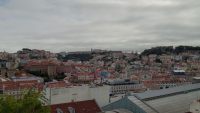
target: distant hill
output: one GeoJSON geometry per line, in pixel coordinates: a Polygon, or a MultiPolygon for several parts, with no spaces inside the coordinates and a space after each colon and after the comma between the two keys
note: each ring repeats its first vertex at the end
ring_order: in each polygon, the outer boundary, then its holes
{"type": "Polygon", "coordinates": [[[146,49],[140,54],[143,55],[147,55],[154,54],[158,55],[165,54],[170,54],[174,51],[173,46],[160,46],[158,47],[154,47],[150,49],[146,49]]]}
{"type": "Polygon", "coordinates": [[[199,51],[200,53],[200,47],[199,46],[193,47],[195,46],[179,46],[175,48],[174,51],[174,52],[178,54],[179,53],[190,51],[199,51]]]}
{"type": "Polygon", "coordinates": [[[59,54],[57,56],[58,59],[64,61],[72,60],[79,61],[88,61],[93,58],[92,54],[91,53],[87,53],[81,52],[79,53],[70,53],[64,56],[63,56],[59,54]]]}
{"type": "Polygon", "coordinates": [[[161,46],[157,47],[154,47],[150,49],[146,49],[140,54],[143,55],[147,55],[154,54],[159,55],[166,54],[170,54],[174,53],[177,54],[190,51],[195,51],[200,52],[200,48],[199,46],[193,47],[195,46],[178,46],[174,48],[172,47],[174,46],[161,46]]]}

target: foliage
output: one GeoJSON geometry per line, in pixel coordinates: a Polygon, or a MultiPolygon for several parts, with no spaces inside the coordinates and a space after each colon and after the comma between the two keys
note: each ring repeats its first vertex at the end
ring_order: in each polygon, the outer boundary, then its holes
{"type": "Polygon", "coordinates": [[[170,54],[174,53],[177,54],[190,51],[200,51],[200,47],[198,45],[197,47],[191,46],[178,46],[174,48],[172,47],[174,46],[159,46],[161,47],[156,47],[149,49],[144,50],[141,54],[142,55],[147,55],[154,54],[159,55],[166,54],[170,54]]]}
{"type": "Polygon", "coordinates": [[[200,47],[196,46],[198,47],[188,46],[180,46],[176,47],[174,51],[176,51],[174,52],[178,54],[179,53],[190,51],[200,51],[200,47]]]}
{"type": "Polygon", "coordinates": [[[93,58],[92,54],[90,53],[81,53],[79,54],[69,54],[63,57],[62,55],[58,54],[57,58],[62,61],[74,60],[77,61],[88,61],[93,58]]]}
{"type": "Polygon", "coordinates": [[[122,72],[122,68],[120,64],[116,64],[115,69],[115,71],[120,72],[118,73],[122,72]]]}
{"type": "Polygon", "coordinates": [[[155,55],[168,54],[173,52],[173,46],[162,46],[160,47],[156,47],[149,49],[144,50],[141,54],[144,55],[157,54],[155,55]]]}
{"type": "Polygon", "coordinates": [[[13,96],[7,95],[1,96],[0,101],[0,113],[50,113],[50,108],[46,106],[45,107],[43,106],[42,105],[39,99],[40,94],[33,91],[29,91],[28,93],[24,94],[23,95],[21,99],[17,99],[13,96]]]}
{"type": "Polygon", "coordinates": [[[27,72],[36,76],[42,77],[44,80],[44,82],[48,82],[51,81],[51,80],[47,73],[44,73],[46,74],[39,72],[41,71],[27,71],[27,72]]]}
{"type": "Polygon", "coordinates": [[[59,80],[57,81],[62,80],[67,76],[63,73],[60,74],[54,77],[54,79],[59,80]]]}
{"type": "Polygon", "coordinates": [[[157,63],[162,63],[162,61],[161,60],[157,58],[155,61],[157,63]]]}

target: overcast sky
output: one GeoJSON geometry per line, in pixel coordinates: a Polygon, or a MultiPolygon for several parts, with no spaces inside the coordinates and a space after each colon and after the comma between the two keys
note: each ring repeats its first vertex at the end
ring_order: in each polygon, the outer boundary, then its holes
{"type": "Polygon", "coordinates": [[[28,48],[44,49],[54,51],[54,52],[65,51],[90,50],[92,48],[119,50],[135,50],[140,51],[146,48],[149,48],[153,46],[170,45],[192,45],[196,46],[200,45],[200,0],[0,0],[0,51],[7,50],[5,51],[13,52],[25,47],[28,48]]]}

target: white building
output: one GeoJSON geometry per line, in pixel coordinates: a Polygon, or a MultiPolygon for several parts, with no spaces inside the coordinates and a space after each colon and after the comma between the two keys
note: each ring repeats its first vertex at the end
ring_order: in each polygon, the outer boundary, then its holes
{"type": "Polygon", "coordinates": [[[111,87],[110,90],[111,94],[124,94],[131,91],[137,91],[143,89],[144,89],[144,85],[139,83],[140,82],[135,81],[131,81],[128,79],[122,80],[124,79],[120,79],[118,80],[108,81],[107,84],[111,87]]]}
{"type": "Polygon", "coordinates": [[[41,99],[43,103],[43,104],[48,105],[46,104],[50,105],[55,104],[66,103],[74,101],[79,101],[90,100],[95,99],[99,106],[101,107],[107,105],[109,102],[110,87],[108,86],[103,86],[91,88],[92,87],[85,85],[81,85],[83,86],[72,86],[68,87],[50,88],[48,87],[44,89],[43,93],[43,97],[41,99]]]}

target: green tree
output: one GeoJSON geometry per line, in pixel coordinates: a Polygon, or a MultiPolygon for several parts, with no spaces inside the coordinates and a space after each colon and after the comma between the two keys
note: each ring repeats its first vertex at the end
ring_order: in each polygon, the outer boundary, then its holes
{"type": "Polygon", "coordinates": [[[49,106],[42,106],[42,105],[39,99],[40,94],[33,91],[27,91],[29,92],[25,94],[24,93],[23,98],[19,99],[17,99],[13,96],[9,96],[7,95],[1,96],[0,101],[0,113],[50,113],[50,109],[49,106]]]}
{"type": "Polygon", "coordinates": [[[115,71],[120,72],[122,72],[122,68],[120,64],[116,64],[115,69],[115,71]]]}

